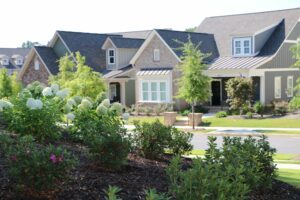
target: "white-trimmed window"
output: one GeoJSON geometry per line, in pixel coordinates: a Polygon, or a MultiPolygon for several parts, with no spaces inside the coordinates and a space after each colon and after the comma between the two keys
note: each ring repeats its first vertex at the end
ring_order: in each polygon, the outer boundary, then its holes
{"type": "Polygon", "coordinates": [[[36,60],[35,58],[34,63],[34,68],[36,71],[39,70],[40,66],[40,63],[37,58],[36,60]]]}
{"type": "Polygon", "coordinates": [[[153,60],[156,61],[160,61],[160,50],[158,49],[154,49],[153,56],[153,60]]]}
{"type": "Polygon", "coordinates": [[[108,64],[115,64],[115,49],[108,49],[108,64]]]}
{"type": "Polygon", "coordinates": [[[167,81],[159,81],[155,80],[151,81],[147,80],[143,80],[142,82],[141,80],[141,98],[143,102],[167,102],[169,97],[168,98],[167,81]]]}
{"type": "Polygon", "coordinates": [[[17,58],[15,62],[16,62],[16,65],[23,65],[23,59],[21,58],[17,58]]]}
{"type": "Polygon", "coordinates": [[[288,76],[287,79],[287,89],[286,94],[287,92],[287,97],[293,97],[293,76],[288,76]]]}
{"type": "Polygon", "coordinates": [[[1,61],[1,64],[4,65],[8,65],[9,63],[9,59],[5,58],[4,57],[1,61]]]}
{"type": "Polygon", "coordinates": [[[280,99],[281,97],[281,77],[279,76],[277,77],[275,77],[274,80],[274,93],[275,91],[274,95],[275,93],[274,97],[277,99],[280,99]]]}
{"type": "Polygon", "coordinates": [[[247,38],[234,38],[233,41],[233,52],[234,56],[247,56],[251,55],[252,50],[251,47],[252,46],[251,43],[251,38],[249,37],[245,37],[247,38]]]}

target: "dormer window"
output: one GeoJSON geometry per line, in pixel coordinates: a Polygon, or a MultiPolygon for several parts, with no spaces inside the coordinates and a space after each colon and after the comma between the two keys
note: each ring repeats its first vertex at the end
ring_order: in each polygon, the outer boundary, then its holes
{"type": "Polygon", "coordinates": [[[108,64],[115,64],[115,49],[109,49],[108,52],[108,64]]]}
{"type": "Polygon", "coordinates": [[[2,58],[1,61],[1,65],[9,65],[9,59],[5,58],[2,58]]]}
{"type": "Polygon", "coordinates": [[[23,59],[21,58],[17,58],[15,61],[16,65],[23,65],[23,59]]]}
{"type": "Polygon", "coordinates": [[[160,50],[158,49],[154,49],[153,56],[153,60],[156,61],[160,61],[160,50]]]}
{"type": "Polygon", "coordinates": [[[251,38],[249,37],[245,37],[247,38],[234,38],[233,41],[233,52],[234,56],[247,56],[251,55],[251,38]]]}

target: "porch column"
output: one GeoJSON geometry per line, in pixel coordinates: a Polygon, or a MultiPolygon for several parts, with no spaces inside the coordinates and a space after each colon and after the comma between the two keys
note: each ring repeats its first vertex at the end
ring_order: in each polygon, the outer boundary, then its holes
{"type": "Polygon", "coordinates": [[[125,90],[125,81],[120,81],[120,90],[121,100],[121,104],[125,106],[126,105],[125,90]]]}
{"type": "Polygon", "coordinates": [[[260,101],[264,106],[266,102],[265,101],[265,76],[260,76],[260,101]]]}

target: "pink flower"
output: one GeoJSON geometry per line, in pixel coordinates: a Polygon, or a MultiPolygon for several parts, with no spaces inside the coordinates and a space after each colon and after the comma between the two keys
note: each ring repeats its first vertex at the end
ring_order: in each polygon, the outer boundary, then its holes
{"type": "Polygon", "coordinates": [[[53,154],[51,154],[50,159],[52,163],[56,163],[57,161],[57,159],[55,155],[53,154]]]}
{"type": "Polygon", "coordinates": [[[9,158],[13,161],[17,161],[17,159],[16,155],[14,155],[9,158]]]}

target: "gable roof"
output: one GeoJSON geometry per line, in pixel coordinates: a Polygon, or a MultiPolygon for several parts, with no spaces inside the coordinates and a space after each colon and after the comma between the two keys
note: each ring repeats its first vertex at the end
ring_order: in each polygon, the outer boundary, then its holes
{"type": "Polygon", "coordinates": [[[25,62],[26,57],[30,51],[30,48],[0,48],[0,55],[4,55],[8,57],[9,59],[9,65],[2,66],[0,63],[0,68],[6,68],[12,70],[18,69],[22,66],[17,66],[13,59],[14,59],[15,56],[19,55],[23,57],[23,58],[25,62]]]}
{"type": "Polygon", "coordinates": [[[200,45],[199,47],[202,53],[211,53],[211,56],[206,60],[209,62],[215,59],[219,54],[214,40],[214,36],[212,34],[202,33],[189,32],[181,31],[177,31],[162,29],[156,29],[156,31],[167,44],[175,53],[179,58],[184,54],[180,48],[182,46],[181,42],[185,43],[188,42],[189,36],[193,44],[197,45],[201,44],[200,45]]]}
{"type": "Polygon", "coordinates": [[[262,30],[275,24],[279,24],[261,50],[259,55],[269,55],[273,54],[277,51],[281,44],[287,36],[298,21],[300,16],[300,8],[291,9],[254,13],[233,15],[210,17],[206,18],[197,28],[197,32],[201,32],[214,34],[218,49],[221,56],[231,56],[231,38],[234,36],[253,36],[258,32],[262,30]]]}
{"type": "Polygon", "coordinates": [[[144,39],[127,38],[119,37],[109,37],[113,43],[116,47],[117,48],[138,48],[143,44],[144,40],[144,39]]]}
{"type": "Polygon", "coordinates": [[[61,38],[63,40],[67,47],[71,52],[75,52],[79,51],[82,55],[86,57],[86,64],[92,68],[96,71],[103,73],[106,73],[106,52],[103,50],[101,48],[107,37],[112,36],[119,37],[117,36],[122,37],[121,35],[107,34],[87,33],[77,32],[61,31],[57,31],[57,33],[61,38]]]}
{"type": "Polygon", "coordinates": [[[41,60],[42,60],[48,69],[51,73],[51,74],[56,75],[59,71],[58,63],[59,59],[55,53],[52,48],[43,46],[35,46],[34,48],[36,51],[41,60]]]}

